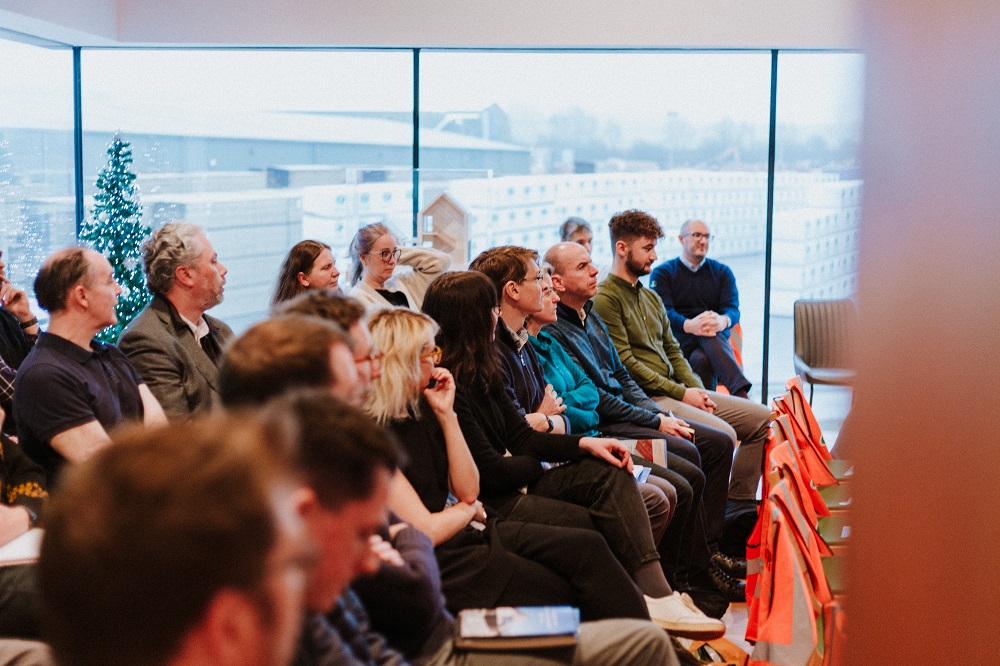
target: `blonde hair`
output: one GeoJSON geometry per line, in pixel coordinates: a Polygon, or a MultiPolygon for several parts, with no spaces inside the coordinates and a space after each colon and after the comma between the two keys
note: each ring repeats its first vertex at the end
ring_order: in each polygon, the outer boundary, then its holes
{"type": "Polygon", "coordinates": [[[418,404],[421,395],[420,378],[420,351],[429,338],[432,343],[439,329],[437,323],[425,314],[401,307],[378,311],[369,322],[374,348],[383,353],[380,377],[374,380],[372,390],[365,409],[381,426],[405,413],[419,415],[418,404]]]}

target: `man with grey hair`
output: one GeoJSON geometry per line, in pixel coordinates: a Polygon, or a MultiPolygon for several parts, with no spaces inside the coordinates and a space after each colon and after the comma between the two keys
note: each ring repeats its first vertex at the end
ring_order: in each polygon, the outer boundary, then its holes
{"type": "Polygon", "coordinates": [[[227,269],[219,262],[217,254],[200,226],[184,222],[170,222],[157,230],[143,248],[147,287],[153,295],[152,301],[124,332],[119,345],[158,399],[171,419],[185,419],[194,414],[220,405],[217,369],[224,349],[233,338],[233,332],[225,323],[204,313],[222,301],[227,269]]]}

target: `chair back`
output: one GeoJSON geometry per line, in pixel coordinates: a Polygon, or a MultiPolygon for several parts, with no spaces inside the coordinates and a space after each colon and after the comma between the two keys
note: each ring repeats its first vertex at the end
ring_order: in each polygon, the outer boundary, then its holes
{"type": "Polygon", "coordinates": [[[844,369],[853,367],[851,347],[858,324],[858,314],[856,304],[850,299],[838,300],[797,300],[794,304],[794,349],[796,358],[811,368],[833,368],[844,369]]]}

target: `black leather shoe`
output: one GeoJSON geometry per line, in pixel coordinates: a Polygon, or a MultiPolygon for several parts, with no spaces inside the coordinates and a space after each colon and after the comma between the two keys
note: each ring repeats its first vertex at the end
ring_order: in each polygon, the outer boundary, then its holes
{"type": "Polygon", "coordinates": [[[744,582],[733,578],[728,575],[713,563],[708,570],[708,574],[716,588],[721,592],[723,596],[731,602],[742,603],[746,603],[746,588],[744,582]]]}
{"type": "Polygon", "coordinates": [[[734,579],[746,579],[747,573],[747,565],[746,560],[732,557],[726,555],[719,551],[715,551],[711,557],[711,561],[730,577],[734,579]]]}

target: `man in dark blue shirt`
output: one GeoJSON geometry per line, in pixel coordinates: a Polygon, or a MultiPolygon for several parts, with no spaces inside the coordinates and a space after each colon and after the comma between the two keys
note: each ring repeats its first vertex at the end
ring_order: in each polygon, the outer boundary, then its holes
{"type": "Polygon", "coordinates": [[[726,265],[706,257],[711,235],[705,222],[692,219],[682,225],[679,237],[682,248],[682,255],[660,265],[652,273],[649,286],[657,292],[663,301],[672,330],[685,356],[706,387],[712,391],[718,383],[724,385],[733,396],[746,397],[751,384],[743,373],[730,342],[730,331],[740,320],[738,293],[734,275],[726,265]]]}

